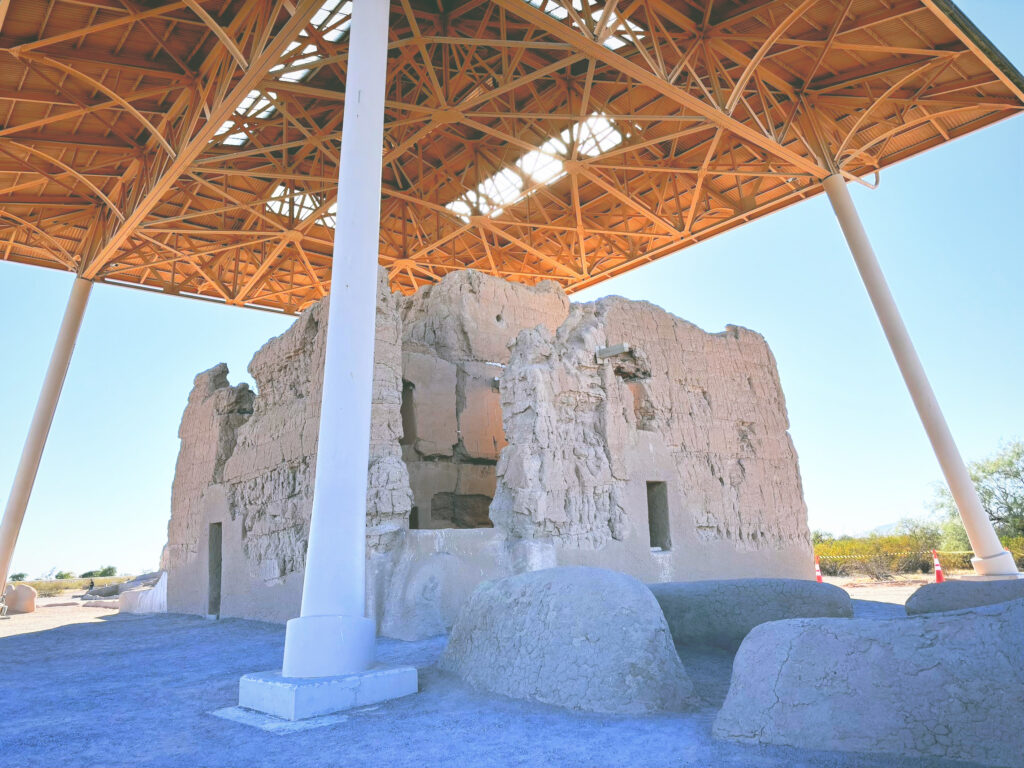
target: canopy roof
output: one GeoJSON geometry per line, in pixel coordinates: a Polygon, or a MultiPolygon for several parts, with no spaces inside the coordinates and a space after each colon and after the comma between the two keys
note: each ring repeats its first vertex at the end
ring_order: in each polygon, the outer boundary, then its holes
{"type": "MultiPolygon", "coordinates": [[[[399,0],[392,3],[380,251],[395,288],[408,291],[458,269],[475,268],[525,282],[554,278],[570,291],[589,285],[820,192],[819,179],[837,170],[859,178],[1024,108],[1024,81],[948,0],[399,0]]],[[[0,0],[0,258],[77,272],[88,278],[288,312],[298,311],[328,291],[351,2],[344,0],[46,0],[0,0]]]]}

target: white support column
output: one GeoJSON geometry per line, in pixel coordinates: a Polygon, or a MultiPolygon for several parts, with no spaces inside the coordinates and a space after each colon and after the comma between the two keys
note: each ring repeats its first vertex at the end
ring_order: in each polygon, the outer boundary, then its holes
{"type": "Polygon", "coordinates": [[[3,580],[0,595],[5,588],[14,551],[46,442],[75,345],[92,286],[91,281],[76,276],[72,286],[69,298],[16,472],[0,528],[0,576],[3,580]]]}
{"type": "Polygon", "coordinates": [[[975,555],[971,562],[978,574],[984,576],[1014,575],[1018,572],[1012,556],[1004,550],[985,512],[933,392],[922,365],[898,310],[842,176],[835,173],[824,180],[823,185],[842,229],[870,298],[958,508],[975,555]]]}
{"type": "Polygon", "coordinates": [[[375,622],[365,617],[365,530],[379,242],[384,107],[390,2],[386,0],[355,0],[350,31],[336,224],[313,508],[308,544],[300,618],[288,621],[283,668],[285,677],[322,677],[362,672],[373,663],[376,631],[375,622]]]}
{"type": "Polygon", "coordinates": [[[287,622],[282,670],[244,675],[239,682],[239,705],[284,719],[302,720],[412,694],[418,690],[417,668],[374,666],[376,623],[365,616],[365,528],[376,308],[384,112],[390,0],[354,0],[349,47],[339,178],[339,188],[313,509],[309,536],[300,616],[287,622]]]}

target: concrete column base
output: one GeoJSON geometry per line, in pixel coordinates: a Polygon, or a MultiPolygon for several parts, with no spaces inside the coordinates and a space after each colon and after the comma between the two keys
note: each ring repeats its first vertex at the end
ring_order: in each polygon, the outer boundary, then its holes
{"type": "Polygon", "coordinates": [[[971,562],[977,576],[986,577],[1016,578],[1020,575],[1013,557],[1011,553],[1004,550],[996,554],[988,557],[972,557],[971,562]]]}
{"type": "Polygon", "coordinates": [[[374,663],[376,639],[376,624],[374,620],[362,616],[314,615],[295,618],[287,622],[282,675],[295,678],[323,678],[354,674],[369,669],[374,663]]]}
{"type": "Polygon", "coordinates": [[[379,666],[360,673],[332,677],[310,678],[287,678],[277,671],[247,674],[239,680],[239,706],[291,721],[313,718],[409,695],[418,692],[418,672],[414,666],[388,667],[379,666]]]}
{"type": "Polygon", "coordinates": [[[976,581],[980,582],[999,581],[1024,579],[1024,573],[1018,573],[1014,574],[999,574],[987,575],[973,574],[951,577],[947,577],[946,581],[976,581]]]}

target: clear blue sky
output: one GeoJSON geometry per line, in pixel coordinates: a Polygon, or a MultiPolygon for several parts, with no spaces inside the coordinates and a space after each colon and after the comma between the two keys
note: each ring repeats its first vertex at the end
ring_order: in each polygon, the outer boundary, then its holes
{"type": "MultiPolygon", "coordinates": [[[[777,358],[799,457],[812,528],[855,533],[922,513],[941,475],[827,202],[820,196],[574,296],[582,301],[610,293],[652,301],[712,332],[731,322],[764,333],[777,358]]],[[[155,568],[166,537],[171,485],[178,448],[177,428],[195,373],[227,361],[233,382],[249,380],[245,367],[257,347],[289,326],[290,318],[102,285],[94,289],[12,566],[35,576],[54,567],[78,571],[113,563],[125,572],[155,568]]],[[[1024,246],[1019,232],[1024,214],[1024,117],[1016,117],[883,171],[881,188],[873,192],[856,186],[851,190],[963,455],[971,460],[990,453],[1003,441],[1024,435],[1024,246]]],[[[0,262],[0,360],[4,361],[0,392],[0,493],[5,501],[70,285],[71,275],[0,262]]],[[[960,0],[960,6],[1019,68],[1024,62],[1024,4],[1014,0],[960,0]]]]}

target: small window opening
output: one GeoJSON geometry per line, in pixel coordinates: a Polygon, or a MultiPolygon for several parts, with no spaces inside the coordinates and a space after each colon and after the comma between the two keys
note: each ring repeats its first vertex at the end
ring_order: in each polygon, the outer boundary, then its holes
{"type": "Polygon", "coordinates": [[[669,522],[667,484],[663,482],[647,482],[647,501],[651,551],[671,551],[671,542],[669,522]]]}
{"type": "Polygon", "coordinates": [[[401,417],[403,434],[400,440],[400,445],[414,445],[417,440],[415,411],[413,395],[414,386],[412,383],[403,380],[402,393],[400,412],[401,417]]]}
{"type": "Polygon", "coordinates": [[[209,554],[208,563],[209,586],[208,605],[208,616],[219,616],[221,608],[222,545],[222,523],[213,523],[209,525],[208,542],[208,550],[209,554]]]}

